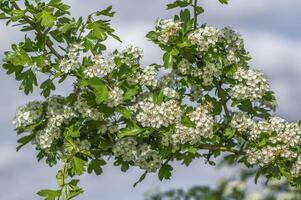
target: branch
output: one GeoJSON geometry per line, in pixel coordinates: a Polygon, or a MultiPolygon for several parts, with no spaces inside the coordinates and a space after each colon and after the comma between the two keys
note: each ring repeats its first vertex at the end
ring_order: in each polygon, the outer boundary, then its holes
{"type": "Polygon", "coordinates": [[[242,154],[244,153],[240,150],[234,149],[229,147],[221,146],[215,146],[204,144],[202,144],[198,146],[201,149],[206,150],[217,151],[230,152],[236,154],[242,154]]]}
{"type": "MultiPolygon", "coordinates": [[[[32,21],[28,16],[24,16],[23,18],[32,28],[36,30],[37,34],[42,35],[43,35],[43,34],[40,29],[36,26],[35,22],[32,21]]],[[[56,51],[52,45],[51,41],[50,40],[46,40],[46,45],[49,49],[51,53],[57,57],[58,59],[62,59],[62,56],[56,51]]],[[[15,1],[11,1],[12,6],[17,10],[22,10],[15,1]]]]}
{"type": "Polygon", "coordinates": [[[10,19],[10,17],[2,16],[1,18],[0,16],[0,20],[9,19],[10,19]]]}
{"type": "Polygon", "coordinates": [[[198,28],[197,27],[197,22],[198,18],[197,9],[198,0],[194,0],[193,8],[194,10],[194,29],[198,28]]]}
{"type": "Polygon", "coordinates": [[[229,113],[230,115],[227,105],[227,101],[222,94],[222,82],[218,83],[216,87],[217,87],[218,97],[220,98],[224,111],[227,117],[228,115],[229,117],[229,113]]]}

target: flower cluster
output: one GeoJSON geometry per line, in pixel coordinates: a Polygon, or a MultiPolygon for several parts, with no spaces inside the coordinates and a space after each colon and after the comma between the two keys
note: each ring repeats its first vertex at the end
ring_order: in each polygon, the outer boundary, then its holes
{"type": "Polygon", "coordinates": [[[137,79],[134,81],[136,82],[143,86],[154,87],[156,87],[158,84],[158,80],[156,78],[158,73],[157,69],[153,66],[148,66],[141,70],[143,71],[137,74],[137,79]]]}
{"type": "MultiPolygon", "coordinates": [[[[298,166],[299,160],[296,161],[298,155],[295,150],[301,143],[301,128],[299,124],[295,123],[290,123],[278,117],[274,117],[266,121],[253,122],[253,125],[249,126],[245,125],[240,127],[244,127],[249,130],[250,137],[250,141],[255,144],[260,143],[264,140],[266,144],[263,148],[256,146],[256,145],[247,149],[247,156],[249,164],[257,164],[261,166],[265,166],[279,159],[285,159],[290,161],[294,163],[291,174],[294,175],[298,170],[298,166]]],[[[250,120],[243,120],[246,121],[250,120]]]]}
{"type": "Polygon", "coordinates": [[[262,101],[263,96],[268,92],[270,91],[270,87],[267,80],[261,72],[255,70],[242,68],[238,68],[233,77],[233,79],[238,83],[231,87],[231,91],[230,92],[234,99],[245,100],[258,101],[262,101]]]}
{"type": "Polygon", "coordinates": [[[107,58],[107,59],[105,58],[101,55],[96,55],[93,59],[93,61],[94,65],[89,67],[85,69],[83,73],[88,77],[91,78],[102,76],[105,76],[114,70],[116,66],[115,67],[115,63],[114,58],[116,57],[112,55],[107,58]]]}
{"type": "Polygon", "coordinates": [[[227,53],[226,58],[224,59],[224,63],[227,67],[228,66],[232,64],[238,63],[240,60],[239,56],[236,55],[247,55],[244,48],[244,42],[241,36],[230,28],[225,28],[221,30],[222,36],[222,40],[223,40],[225,44],[224,47],[227,53]]]}
{"type": "Polygon", "coordinates": [[[78,96],[74,106],[77,112],[81,114],[83,118],[89,118],[93,120],[99,120],[103,119],[103,117],[101,113],[95,108],[89,105],[88,103],[83,96],[84,94],[83,92],[78,95],[78,96]]]}
{"type": "Polygon", "coordinates": [[[65,73],[67,74],[68,73],[76,71],[80,68],[80,62],[78,58],[80,49],[82,48],[80,44],[74,44],[69,47],[67,57],[62,59],[59,65],[60,70],[65,73]]]}
{"type": "MultiPolygon", "coordinates": [[[[253,127],[255,123],[254,122],[250,117],[243,113],[237,112],[239,113],[234,113],[234,114],[231,120],[230,125],[232,127],[236,129],[240,132],[245,132],[250,130],[254,128],[255,127],[253,127]]],[[[252,135],[251,136],[252,138],[252,135]]]]}
{"type": "Polygon", "coordinates": [[[35,142],[39,148],[43,149],[47,149],[51,147],[55,139],[59,139],[61,136],[61,130],[59,127],[48,124],[45,129],[39,130],[36,135],[35,142]]]}
{"type": "Polygon", "coordinates": [[[149,172],[155,172],[160,168],[162,164],[162,160],[158,152],[152,149],[149,145],[140,143],[135,139],[131,137],[127,137],[120,140],[114,145],[113,149],[113,153],[116,157],[120,157],[125,161],[130,162],[134,162],[134,165],[139,167],[149,172]]]}
{"type": "Polygon", "coordinates": [[[61,96],[57,95],[50,97],[46,100],[47,108],[46,113],[47,123],[46,127],[42,130],[39,130],[36,136],[36,142],[37,144],[41,149],[45,149],[50,148],[54,140],[59,139],[61,136],[61,126],[64,124],[68,124],[72,119],[77,117],[78,116],[75,110],[69,105],[65,103],[65,98],[61,96]]]}
{"type": "Polygon", "coordinates": [[[214,47],[215,45],[218,41],[220,36],[221,36],[221,32],[217,29],[212,27],[206,26],[204,27],[198,28],[188,35],[188,39],[190,40],[192,44],[196,45],[198,51],[201,52],[207,52],[210,47],[214,47]]]}
{"type": "Polygon", "coordinates": [[[172,19],[159,19],[156,24],[156,31],[158,34],[158,41],[164,44],[168,43],[168,42],[171,38],[176,37],[181,29],[181,22],[177,21],[175,21],[172,19]]]}
{"type": "Polygon", "coordinates": [[[181,117],[182,113],[181,108],[179,104],[176,100],[173,99],[157,104],[153,102],[152,98],[148,98],[144,100],[137,103],[134,107],[134,111],[137,113],[136,116],[137,121],[144,127],[149,127],[158,128],[163,127],[161,126],[167,127],[172,124],[175,124],[181,117]]]}
{"type": "Polygon", "coordinates": [[[42,103],[37,101],[34,101],[27,104],[23,107],[19,108],[15,115],[13,122],[13,123],[17,129],[20,128],[30,126],[35,124],[42,120],[43,114],[43,105],[42,103]]]}
{"type": "Polygon", "coordinates": [[[75,111],[70,105],[66,104],[65,103],[65,98],[61,96],[52,96],[47,99],[47,110],[46,114],[48,119],[48,123],[52,125],[53,126],[60,126],[64,123],[66,124],[70,122],[71,119],[77,117],[77,113],[75,111]]]}
{"type": "Polygon", "coordinates": [[[164,95],[169,98],[174,99],[176,99],[178,95],[176,90],[173,89],[169,87],[165,87],[164,89],[163,87],[163,95],[164,95]]]}
{"type": "Polygon", "coordinates": [[[207,64],[201,68],[193,68],[190,73],[191,73],[191,76],[196,77],[202,79],[202,83],[204,86],[208,86],[212,85],[214,79],[220,77],[220,76],[222,73],[222,66],[219,64],[209,63],[207,64]]]}
{"type": "Polygon", "coordinates": [[[143,57],[144,54],[142,49],[138,47],[132,45],[128,45],[130,46],[127,46],[123,52],[123,55],[126,56],[132,57],[132,58],[137,60],[143,57]]]}
{"type": "Polygon", "coordinates": [[[179,144],[184,144],[188,143],[191,144],[195,144],[199,143],[205,138],[211,138],[213,135],[213,131],[214,119],[209,113],[211,109],[212,108],[210,104],[205,104],[199,106],[193,111],[188,114],[190,121],[194,123],[196,127],[188,127],[179,123],[176,126],[175,131],[171,136],[171,143],[175,146],[179,144]]]}
{"type": "Polygon", "coordinates": [[[110,107],[115,107],[122,103],[123,99],[123,97],[124,91],[118,87],[114,87],[109,93],[109,96],[107,101],[107,105],[110,107]]]}

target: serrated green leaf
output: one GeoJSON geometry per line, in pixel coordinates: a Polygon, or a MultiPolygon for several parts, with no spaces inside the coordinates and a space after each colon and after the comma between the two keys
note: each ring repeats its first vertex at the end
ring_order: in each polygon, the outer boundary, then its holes
{"type": "Polygon", "coordinates": [[[131,118],[133,114],[132,111],[129,110],[125,108],[118,108],[118,112],[120,112],[124,118],[128,119],[132,119],[131,118]]]}
{"type": "Polygon", "coordinates": [[[164,67],[165,66],[167,68],[171,68],[173,65],[173,56],[170,52],[166,52],[163,56],[164,67]]]}
{"type": "Polygon", "coordinates": [[[132,99],[132,97],[136,95],[139,91],[139,88],[137,87],[133,87],[135,88],[131,88],[127,90],[126,91],[124,95],[124,100],[128,100],[132,99]]]}
{"type": "Polygon", "coordinates": [[[100,175],[102,172],[102,166],[103,166],[107,163],[102,159],[95,159],[91,160],[91,161],[88,166],[88,170],[87,168],[88,173],[92,173],[94,170],[94,172],[96,175],[100,175]]]}
{"type": "Polygon", "coordinates": [[[112,8],[112,6],[108,6],[106,9],[96,12],[96,16],[100,16],[101,15],[105,16],[112,17],[114,16],[115,12],[111,12],[112,8]]]}
{"type": "Polygon", "coordinates": [[[83,86],[92,86],[90,87],[94,88],[96,99],[96,103],[99,104],[107,100],[109,95],[109,92],[107,86],[99,79],[94,78],[94,79],[83,80],[79,83],[83,86]]]}
{"type": "Polygon", "coordinates": [[[72,162],[72,169],[75,175],[79,175],[77,176],[81,175],[85,172],[86,168],[86,161],[78,157],[74,156],[72,159],[71,164],[72,162]]]}
{"type": "Polygon", "coordinates": [[[143,132],[144,130],[145,132],[145,129],[138,127],[140,126],[134,125],[132,126],[121,129],[119,133],[118,134],[119,137],[121,138],[129,136],[134,136],[139,134],[143,132]]]}
{"type": "Polygon", "coordinates": [[[41,93],[44,97],[48,97],[50,95],[51,91],[55,90],[55,86],[52,81],[53,80],[48,79],[47,80],[43,82],[40,86],[41,91],[42,89],[41,93]]]}
{"type": "Polygon", "coordinates": [[[224,4],[228,4],[229,0],[219,0],[220,3],[224,4]]]}
{"type": "Polygon", "coordinates": [[[36,15],[38,23],[39,21],[41,25],[45,27],[51,27],[49,28],[53,27],[56,20],[56,18],[57,17],[53,16],[52,12],[47,10],[44,10],[42,11],[36,15]]]}
{"type": "Polygon", "coordinates": [[[170,179],[171,175],[172,175],[171,173],[173,169],[172,166],[168,165],[169,164],[164,164],[160,169],[158,174],[159,178],[161,181],[165,179],[170,179]]]}
{"type": "Polygon", "coordinates": [[[28,94],[33,92],[33,87],[38,85],[37,82],[36,76],[32,70],[30,69],[22,73],[16,77],[17,80],[21,80],[22,81],[21,84],[20,89],[23,90],[24,90],[25,94],[28,94]]]}
{"type": "Polygon", "coordinates": [[[21,144],[18,146],[17,147],[17,151],[18,151],[24,146],[30,142],[31,142],[34,137],[34,134],[30,134],[30,135],[22,137],[23,138],[18,139],[18,141],[17,142],[21,144]]]}
{"type": "Polygon", "coordinates": [[[60,195],[60,191],[58,190],[53,190],[43,189],[45,190],[40,190],[37,194],[42,197],[45,197],[45,200],[56,200],[56,197],[57,199],[60,195]]]}
{"type": "Polygon", "coordinates": [[[233,138],[236,132],[236,130],[231,128],[227,128],[226,130],[225,128],[224,135],[224,136],[228,138],[229,139],[233,138]]]}

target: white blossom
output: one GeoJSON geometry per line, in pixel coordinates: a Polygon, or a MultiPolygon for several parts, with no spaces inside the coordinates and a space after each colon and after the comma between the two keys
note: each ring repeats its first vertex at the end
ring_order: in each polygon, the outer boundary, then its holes
{"type": "Polygon", "coordinates": [[[233,98],[241,100],[246,100],[248,99],[252,101],[262,101],[263,96],[268,92],[270,91],[270,87],[267,80],[261,72],[255,70],[242,68],[238,68],[233,77],[237,82],[231,89],[230,93],[233,98]]]}
{"type": "Polygon", "coordinates": [[[159,104],[154,103],[151,98],[149,98],[142,101],[138,102],[136,106],[135,105],[135,110],[137,113],[136,118],[139,123],[144,127],[149,127],[158,128],[163,127],[161,126],[167,127],[172,124],[175,124],[181,117],[182,113],[181,108],[178,102],[177,101],[172,99],[165,102],[163,102],[159,104]]]}
{"type": "Polygon", "coordinates": [[[136,82],[143,86],[156,87],[158,84],[158,82],[156,78],[158,73],[157,69],[153,66],[148,66],[144,68],[141,73],[138,73],[137,77],[136,82]]]}
{"type": "Polygon", "coordinates": [[[230,121],[230,126],[237,129],[240,132],[244,132],[250,130],[252,127],[253,129],[254,124],[253,120],[245,114],[241,113],[235,113],[232,118],[231,123],[230,121]]]}
{"type": "Polygon", "coordinates": [[[149,172],[155,172],[160,168],[162,164],[162,160],[159,154],[156,150],[151,149],[150,145],[140,143],[135,139],[131,137],[127,137],[120,140],[114,145],[113,150],[113,154],[117,157],[121,157],[123,160],[128,162],[133,161],[135,165],[149,172]]]}
{"type": "Polygon", "coordinates": [[[166,88],[163,88],[163,95],[167,96],[166,97],[174,99],[178,97],[176,96],[178,96],[177,91],[176,91],[173,89],[168,87],[164,87],[166,88]]]}
{"type": "Polygon", "coordinates": [[[73,44],[72,46],[71,44],[68,50],[67,57],[62,59],[59,65],[60,70],[65,73],[68,73],[76,71],[80,68],[80,62],[78,57],[79,53],[79,50],[82,48],[80,44],[73,44]]]}
{"type": "Polygon", "coordinates": [[[196,45],[198,51],[203,52],[208,51],[209,48],[214,46],[217,42],[221,34],[221,32],[217,29],[212,27],[206,26],[207,27],[202,27],[195,30],[191,33],[188,36],[192,44],[196,45]]]}
{"type": "Polygon", "coordinates": [[[87,102],[82,96],[80,93],[74,106],[76,111],[81,114],[84,118],[89,118],[95,120],[99,120],[103,119],[103,117],[101,113],[95,108],[91,107],[87,102]]]}
{"type": "Polygon", "coordinates": [[[158,34],[158,38],[159,42],[163,43],[164,44],[168,43],[168,42],[171,38],[176,37],[181,29],[181,22],[177,21],[175,21],[172,19],[159,19],[156,24],[156,31],[158,34]]]}
{"type": "Polygon", "coordinates": [[[114,87],[109,93],[109,95],[107,101],[107,105],[110,107],[115,107],[122,103],[123,99],[123,97],[124,91],[121,89],[117,87],[114,87]]]}
{"type": "Polygon", "coordinates": [[[33,125],[37,123],[41,120],[42,120],[43,112],[43,105],[41,102],[37,101],[29,102],[29,103],[23,107],[19,108],[15,115],[13,122],[16,128],[19,128],[28,126],[33,125]]]}

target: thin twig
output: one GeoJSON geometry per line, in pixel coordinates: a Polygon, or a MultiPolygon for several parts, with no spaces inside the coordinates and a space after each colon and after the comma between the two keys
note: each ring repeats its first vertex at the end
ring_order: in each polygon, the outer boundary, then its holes
{"type": "Polygon", "coordinates": [[[230,113],[227,106],[227,101],[222,94],[222,89],[223,91],[222,86],[222,82],[221,82],[219,83],[218,83],[216,87],[217,87],[217,89],[218,97],[220,98],[222,105],[223,108],[226,116],[229,116],[230,113]]]}
{"type": "Polygon", "coordinates": [[[193,8],[194,12],[194,29],[198,28],[197,27],[198,15],[197,10],[198,0],[194,0],[193,8]]]}
{"type": "MultiPolygon", "coordinates": [[[[31,25],[33,29],[35,29],[38,35],[43,35],[43,34],[38,28],[35,23],[35,22],[32,21],[28,16],[24,16],[23,18],[26,22],[31,25]]],[[[49,49],[51,53],[55,55],[58,59],[62,59],[62,56],[56,51],[52,45],[51,41],[50,40],[46,40],[46,45],[49,49]]],[[[18,4],[14,1],[11,1],[12,6],[17,10],[21,10],[21,9],[18,4]]]]}

